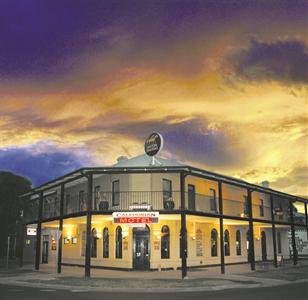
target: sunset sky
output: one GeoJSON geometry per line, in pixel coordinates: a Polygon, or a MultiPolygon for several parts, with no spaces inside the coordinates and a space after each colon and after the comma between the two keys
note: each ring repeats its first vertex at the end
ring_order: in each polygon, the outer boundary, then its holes
{"type": "Polygon", "coordinates": [[[115,1],[73,0],[33,1],[0,0],[0,170],[9,170],[30,178],[34,186],[83,166],[100,166],[113,164],[120,155],[131,157],[142,154],[144,139],[154,130],[164,135],[165,145],[162,155],[189,164],[256,183],[268,180],[272,188],[300,195],[308,195],[308,94],[307,1],[226,1],[210,0],[197,1],[139,0],[115,1]]]}

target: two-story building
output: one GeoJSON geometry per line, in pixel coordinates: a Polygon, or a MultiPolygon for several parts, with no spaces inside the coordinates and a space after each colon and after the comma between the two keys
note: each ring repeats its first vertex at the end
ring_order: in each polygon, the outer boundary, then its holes
{"type": "Polygon", "coordinates": [[[83,168],[41,185],[23,196],[25,207],[25,230],[23,254],[24,262],[33,262],[37,270],[41,264],[53,264],[59,273],[64,266],[79,266],[85,268],[85,276],[90,276],[90,268],[103,268],[133,270],[148,270],[181,269],[184,278],[188,268],[210,266],[220,266],[223,273],[227,264],[249,264],[254,271],[256,262],[272,261],[276,267],[281,259],[293,259],[295,264],[298,258],[294,231],[299,228],[307,234],[307,200],[230,177],[203,170],[158,157],[154,161],[147,154],[130,159],[121,156],[117,164],[109,167],[83,168]],[[294,216],[299,214],[304,217],[299,218],[294,216]],[[290,231],[291,239],[287,238],[290,231]]]}

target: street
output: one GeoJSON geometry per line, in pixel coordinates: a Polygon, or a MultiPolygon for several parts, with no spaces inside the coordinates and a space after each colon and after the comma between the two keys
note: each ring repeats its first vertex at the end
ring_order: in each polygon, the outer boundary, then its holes
{"type": "Polygon", "coordinates": [[[86,299],[101,299],[116,300],[120,299],[137,300],[141,299],[154,300],[158,299],[179,300],[194,299],[198,300],[205,299],[209,300],[213,299],[218,300],[226,299],[231,300],[260,300],[258,299],[267,300],[273,299],[286,300],[306,300],[308,295],[308,287],[306,282],[266,288],[255,288],[235,289],[206,292],[186,292],[146,293],[138,293],[130,292],[126,293],[108,292],[102,292],[78,291],[78,287],[74,290],[62,290],[35,288],[24,287],[8,285],[0,285],[0,290],[1,300],[21,300],[48,299],[55,299],[59,300],[63,299],[67,300],[86,299]]]}

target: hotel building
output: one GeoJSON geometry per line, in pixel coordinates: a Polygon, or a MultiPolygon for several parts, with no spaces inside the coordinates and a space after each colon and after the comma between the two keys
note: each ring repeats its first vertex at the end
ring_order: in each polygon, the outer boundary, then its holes
{"type": "Polygon", "coordinates": [[[292,259],[295,265],[303,253],[308,256],[307,233],[307,200],[262,186],[256,185],[234,178],[218,174],[158,157],[154,159],[146,155],[130,159],[124,157],[118,158],[118,163],[110,167],[83,168],[41,185],[22,196],[24,203],[24,246],[21,250],[24,263],[32,262],[37,270],[43,264],[53,265],[59,274],[65,266],[79,266],[84,268],[85,276],[90,276],[91,269],[150,270],[181,269],[183,279],[187,275],[187,269],[198,267],[220,266],[222,274],[228,264],[249,264],[253,271],[257,262],[272,262],[276,268],[282,259],[292,259]],[[304,241],[299,253],[296,231],[301,231],[304,241]]]}

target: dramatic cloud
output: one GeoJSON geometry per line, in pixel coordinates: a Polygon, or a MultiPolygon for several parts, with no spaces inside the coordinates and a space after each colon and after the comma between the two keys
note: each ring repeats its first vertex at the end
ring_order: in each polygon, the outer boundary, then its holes
{"type": "Polygon", "coordinates": [[[273,182],[272,183],[272,187],[278,189],[301,195],[308,195],[308,166],[302,165],[301,166],[297,166],[285,175],[285,176],[277,178],[278,179],[273,182]]]}
{"type": "MultiPolygon", "coordinates": [[[[151,131],[160,131],[166,140],[163,156],[253,182],[269,181],[274,182],[286,177],[297,166],[300,157],[302,167],[308,166],[307,145],[308,130],[307,115],[307,49],[304,43],[307,33],[306,3],[302,1],[232,1],[167,0],[163,1],[107,1],[93,0],[90,4],[80,0],[46,1],[30,0],[25,3],[15,0],[2,0],[0,4],[0,34],[2,43],[0,49],[0,168],[26,175],[37,184],[82,166],[89,165],[103,166],[112,164],[120,154],[132,157],[143,153],[143,141],[151,131]]],[[[306,193],[303,184],[289,183],[296,192],[306,193]]],[[[289,191],[287,184],[278,186],[289,191]]]]}
{"type": "Polygon", "coordinates": [[[276,81],[284,83],[304,84],[308,84],[308,59],[307,48],[303,42],[295,40],[277,41],[269,43],[252,40],[249,48],[232,55],[227,59],[231,64],[236,75],[245,79],[255,81],[276,81]]]}
{"type": "Polygon", "coordinates": [[[5,149],[0,149],[0,170],[9,170],[15,173],[26,177],[30,179],[35,187],[36,186],[84,166],[91,164],[91,160],[85,155],[80,155],[71,149],[69,150],[57,149],[53,144],[47,143],[43,143],[37,144],[28,147],[11,148],[5,149]]]}

